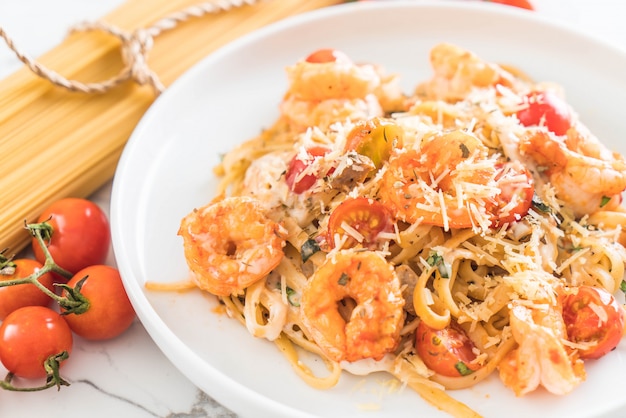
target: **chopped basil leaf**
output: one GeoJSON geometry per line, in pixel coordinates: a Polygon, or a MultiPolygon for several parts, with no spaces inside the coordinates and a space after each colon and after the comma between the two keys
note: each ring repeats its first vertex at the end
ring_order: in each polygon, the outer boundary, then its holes
{"type": "Polygon", "coordinates": [[[611,198],[612,197],[602,196],[601,200],[600,207],[604,207],[605,206],[610,202],[611,198]]]}
{"type": "Polygon", "coordinates": [[[442,278],[449,278],[449,272],[447,267],[442,256],[435,252],[431,252],[429,256],[426,261],[430,266],[437,267],[438,271],[442,278]]]}
{"type": "Polygon", "coordinates": [[[291,305],[295,307],[299,307],[300,305],[300,298],[297,292],[289,287],[287,287],[286,290],[287,299],[291,305]]]}
{"type": "Polygon", "coordinates": [[[338,284],[342,286],[345,286],[350,278],[346,273],[342,272],[340,277],[338,280],[338,284]]]}
{"type": "Polygon", "coordinates": [[[473,373],[473,370],[469,369],[465,363],[461,361],[460,361],[455,364],[455,368],[462,376],[466,376],[473,373]]]}
{"type": "Polygon", "coordinates": [[[468,147],[463,143],[462,142],[459,146],[461,150],[463,159],[464,158],[468,158],[470,154],[470,151],[468,147]]]}
{"type": "Polygon", "coordinates": [[[426,261],[431,266],[436,266],[442,263],[443,261],[443,257],[437,253],[433,252],[432,251],[426,261]]]}
{"type": "Polygon", "coordinates": [[[301,255],[302,261],[303,263],[307,261],[311,256],[320,250],[319,244],[313,239],[307,239],[301,247],[301,255]]]}
{"type": "Polygon", "coordinates": [[[621,284],[620,285],[620,290],[625,293],[626,293],[626,280],[622,280],[621,284]]]}
{"type": "Polygon", "coordinates": [[[535,194],[534,193],[532,200],[532,204],[534,208],[543,213],[549,213],[551,212],[551,208],[546,204],[543,201],[540,197],[535,194]]]}

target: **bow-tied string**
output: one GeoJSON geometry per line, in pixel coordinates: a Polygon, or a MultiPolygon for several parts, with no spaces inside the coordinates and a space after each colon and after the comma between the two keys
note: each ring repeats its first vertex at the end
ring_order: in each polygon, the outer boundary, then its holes
{"type": "Polygon", "coordinates": [[[117,75],[103,81],[88,83],[68,79],[57,72],[43,65],[30,57],[19,49],[0,25],[0,35],[19,60],[25,64],[34,74],[49,81],[55,85],[74,92],[91,93],[103,93],[120,84],[129,80],[133,80],[140,85],[149,84],[158,96],[165,88],[158,76],[148,65],[148,55],[154,43],[154,39],[163,32],[173,29],[181,23],[193,18],[197,18],[210,14],[216,14],[247,5],[252,6],[262,0],[218,0],[213,2],[202,3],[171,14],[159,20],[148,28],[142,28],[129,32],[102,21],[94,22],[83,22],[75,25],[70,32],[103,31],[119,39],[121,43],[121,50],[124,66],[117,75]]]}

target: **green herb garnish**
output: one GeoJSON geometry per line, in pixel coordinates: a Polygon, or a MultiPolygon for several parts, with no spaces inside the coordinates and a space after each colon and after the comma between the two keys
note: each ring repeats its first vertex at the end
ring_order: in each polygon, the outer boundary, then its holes
{"type": "Polygon", "coordinates": [[[301,247],[301,253],[302,263],[306,262],[309,258],[320,250],[319,244],[313,239],[307,239],[309,240],[305,241],[301,247]]]}
{"type": "Polygon", "coordinates": [[[447,267],[442,256],[435,252],[431,252],[429,256],[426,261],[430,266],[436,267],[440,274],[442,278],[449,278],[449,275],[447,267]]]}
{"type": "Polygon", "coordinates": [[[610,202],[611,198],[611,197],[606,196],[602,196],[600,206],[601,208],[605,206],[610,202]]]}
{"type": "Polygon", "coordinates": [[[540,197],[535,194],[534,193],[532,200],[532,204],[534,208],[543,213],[550,213],[552,212],[551,207],[546,204],[543,201],[540,197]]]}
{"type": "Polygon", "coordinates": [[[287,299],[290,304],[295,307],[299,307],[300,305],[300,298],[297,292],[291,288],[287,286],[286,291],[287,299]]]}
{"type": "Polygon", "coordinates": [[[472,371],[464,362],[460,361],[455,364],[455,368],[462,376],[466,376],[473,373],[473,369],[472,371]]]}
{"type": "Polygon", "coordinates": [[[342,286],[345,286],[350,278],[346,273],[342,272],[341,275],[338,280],[338,284],[342,286]]]}

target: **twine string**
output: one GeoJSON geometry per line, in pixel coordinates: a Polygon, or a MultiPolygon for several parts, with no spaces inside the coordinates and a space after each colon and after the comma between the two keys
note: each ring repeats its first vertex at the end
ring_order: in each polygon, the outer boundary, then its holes
{"type": "Polygon", "coordinates": [[[182,23],[193,18],[198,18],[211,14],[217,14],[248,5],[252,6],[262,0],[216,0],[195,5],[169,15],[157,21],[149,27],[137,29],[129,32],[102,21],[90,22],[82,22],[74,26],[69,32],[103,31],[119,39],[121,43],[121,54],[124,65],[118,74],[108,79],[98,82],[84,83],[78,80],[72,80],[43,65],[23,52],[8,35],[0,25],[0,36],[20,61],[24,63],[33,73],[57,86],[73,92],[92,93],[103,93],[129,80],[133,80],[140,85],[149,84],[157,96],[164,91],[165,87],[157,75],[148,65],[148,55],[154,44],[154,39],[162,33],[173,29],[182,23]]]}

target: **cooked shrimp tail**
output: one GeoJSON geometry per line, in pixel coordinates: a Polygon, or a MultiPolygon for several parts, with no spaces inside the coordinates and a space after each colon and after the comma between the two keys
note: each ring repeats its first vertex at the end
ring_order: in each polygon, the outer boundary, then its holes
{"type": "Polygon", "coordinates": [[[520,151],[529,157],[535,167],[535,175],[541,176],[555,188],[556,196],[572,209],[576,217],[594,213],[600,210],[614,210],[621,202],[620,194],[626,189],[626,162],[623,157],[612,153],[591,136],[585,137],[578,131],[570,129],[565,140],[553,136],[546,132],[540,131],[534,131],[520,140],[520,151]]]}
{"type": "Polygon", "coordinates": [[[232,294],[241,294],[245,288],[263,278],[279,264],[283,256],[283,247],[285,243],[286,232],[282,226],[268,218],[259,202],[249,197],[229,197],[195,210],[182,219],[179,234],[183,237],[185,258],[192,273],[192,277],[198,287],[219,296],[228,296],[232,294]]]}
{"type": "Polygon", "coordinates": [[[403,311],[404,301],[400,288],[400,283],[393,268],[382,256],[375,252],[344,250],[331,255],[327,261],[314,273],[303,292],[301,306],[304,321],[313,338],[331,360],[352,362],[363,359],[380,360],[398,346],[404,315],[403,311]],[[344,315],[339,311],[338,306],[342,301],[352,305],[344,315]]]}
{"type": "Polygon", "coordinates": [[[510,322],[514,337],[520,346],[508,354],[499,366],[500,377],[505,385],[511,388],[517,396],[522,396],[542,386],[552,393],[562,395],[570,392],[585,380],[585,373],[582,361],[576,358],[575,353],[569,353],[561,341],[567,337],[565,326],[561,314],[555,307],[537,308],[531,308],[514,302],[510,315],[510,322]]]}

